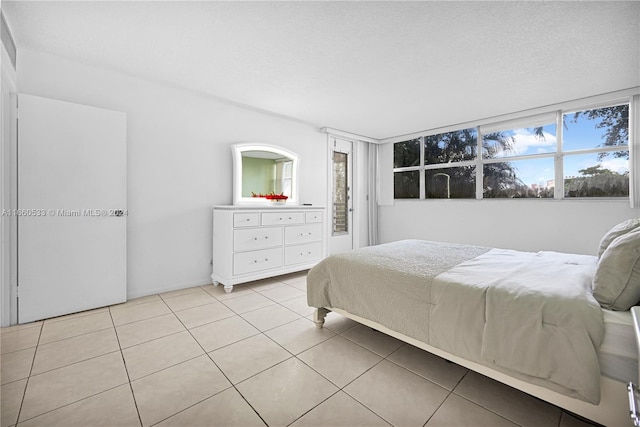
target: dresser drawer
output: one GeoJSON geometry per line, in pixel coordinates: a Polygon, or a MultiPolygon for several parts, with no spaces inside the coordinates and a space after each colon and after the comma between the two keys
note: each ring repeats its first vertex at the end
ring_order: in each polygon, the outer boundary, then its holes
{"type": "Polygon", "coordinates": [[[310,262],[321,259],[322,253],[322,243],[319,242],[305,244],[285,247],[285,265],[292,265],[310,262]]]}
{"type": "Polygon", "coordinates": [[[238,275],[281,267],[283,264],[283,256],[282,247],[277,248],[265,249],[256,251],[237,253],[233,255],[233,274],[238,275]]]}
{"type": "Polygon", "coordinates": [[[259,212],[251,212],[249,213],[233,213],[233,227],[240,227],[259,226],[259,212]]]}
{"type": "Polygon", "coordinates": [[[261,225],[276,225],[299,224],[304,224],[304,212],[297,211],[295,212],[274,212],[262,213],[261,221],[261,225]]]}
{"type": "Polygon", "coordinates": [[[315,212],[305,212],[305,222],[308,223],[321,223],[323,220],[323,212],[319,211],[315,212]]]}
{"type": "Polygon", "coordinates": [[[283,241],[283,233],[281,227],[267,227],[263,228],[237,229],[233,231],[233,251],[243,251],[267,248],[277,246],[281,246],[283,241]]]}
{"type": "Polygon", "coordinates": [[[285,227],[285,245],[296,244],[318,241],[322,240],[322,226],[319,222],[314,224],[296,226],[289,226],[285,227]]]}

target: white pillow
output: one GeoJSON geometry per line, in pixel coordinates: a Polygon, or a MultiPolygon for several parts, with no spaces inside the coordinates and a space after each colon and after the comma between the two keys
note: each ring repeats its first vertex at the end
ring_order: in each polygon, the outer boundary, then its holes
{"type": "Polygon", "coordinates": [[[628,233],[639,227],[640,227],[640,219],[630,219],[618,224],[610,229],[603,237],[600,242],[598,256],[600,258],[607,248],[616,238],[628,233]]]}
{"type": "Polygon", "coordinates": [[[613,240],[608,246],[599,260],[593,280],[593,295],[603,308],[621,311],[625,311],[640,302],[640,229],[620,236],[613,240]]]}

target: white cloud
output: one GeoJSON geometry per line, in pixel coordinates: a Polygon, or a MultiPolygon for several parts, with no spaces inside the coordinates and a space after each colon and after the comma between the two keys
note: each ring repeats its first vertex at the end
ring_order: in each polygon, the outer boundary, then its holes
{"type": "Polygon", "coordinates": [[[515,139],[515,143],[511,151],[499,153],[495,157],[505,158],[515,156],[530,154],[537,154],[554,152],[557,145],[557,137],[547,132],[543,132],[544,138],[539,138],[530,129],[515,129],[512,136],[515,139]]]}
{"type": "Polygon", "coordinates": [[[539,153],[547,153],[551,151],[555,151],[557,140],[556,136],[547,132],[543,132],[544,138],[539,138],[530,129],[517,129],[513,131],[516,142],[513,155],[519,155],[539,153]]]}
{"type": "Polygon", "coordinates": [[[604,160],[600,163],[602,168],[610,170],[619,173],[623,173],[628,172],[629,168],[629,161],[624,158],[612,158],[604,160]]]}

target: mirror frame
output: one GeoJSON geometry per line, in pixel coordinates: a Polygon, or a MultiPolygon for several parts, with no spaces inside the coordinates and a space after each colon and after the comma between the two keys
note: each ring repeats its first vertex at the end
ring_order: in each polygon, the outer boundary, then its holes
{"type": "Polygon", "coordinates": [[[258,204],[263,205],[271,205],[275,207],[286,205],[298,205],[298,183],[299,157],[297,154],[278,146],[256,143],[240,143],[232,145],[233,163],[233,205],[243,205],[247,204],[254,205],[258,204]],[[265,151],[277,154],[292,159],[292,183],[291,196],[284,202],[273,202],[264,198],[252,197],[242,197],[242,154],[248,151],[265,151]]]}

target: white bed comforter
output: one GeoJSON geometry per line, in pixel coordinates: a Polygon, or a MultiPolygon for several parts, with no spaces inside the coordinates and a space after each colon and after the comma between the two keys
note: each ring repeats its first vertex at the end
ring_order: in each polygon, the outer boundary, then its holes
{"type": "Polygon", "coordinates": [[[595,404],[600,401],[600,372],[597,355],[604,331],[602,311],[591,293],[591,284],[597,261],[597,257],[549,252],[532,253],[410,240],[382,245],[327,258],[308,273],[308,303],[314,307],[338,308],[377,322],[389,328],[456,355],[488,366],[513,376],[595,404]],[[425,267],[431,258],[437,261],[433,267],[425,267]]]}
{"type": "Polygon", "coordinates": [[[430,331],[431,345],[471,360],[477,361],[529,381],[595,404],[600,402],[600,372],[597,355],[604,331],[602,311],[590,290],[597,259],[591,256],[546,252],[531,253],[497,249],[493,249],[473,259],[462,263],[439,275],[433,280],[430,331]]]}

